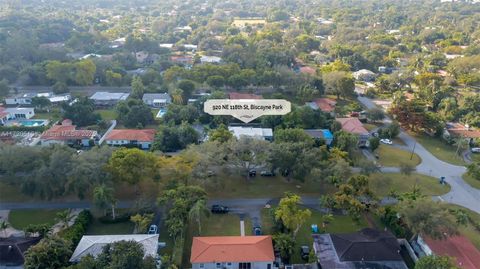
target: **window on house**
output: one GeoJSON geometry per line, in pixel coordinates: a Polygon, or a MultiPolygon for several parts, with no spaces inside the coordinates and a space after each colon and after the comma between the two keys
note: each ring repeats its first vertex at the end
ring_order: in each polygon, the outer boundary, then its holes
{"type": "Polygon", "coordinates": [[[251,269],[251,263],[239,263],[239,269],[251,269]]]}
{"type": "Polygon", "coordinates": [[[216,268],[221,268],[221,263],[216,263],[216,268]]]}
{"type": "Polygon", "coordinates": [[[204,268],[204,264],[202,262],[199,266],[199,268],[204,268]]]}

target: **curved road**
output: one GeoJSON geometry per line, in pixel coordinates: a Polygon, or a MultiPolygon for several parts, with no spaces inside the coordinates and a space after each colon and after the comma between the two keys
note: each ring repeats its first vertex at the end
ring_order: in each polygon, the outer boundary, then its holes
{"type": "MultiPolygon", "coordinates": [[[[421,157],[422,161],[415,169],[419,173],[439,178],[444,175],[446,181],[451,187],[451,191],[444,195],[438,197],[438,199],[450,203],[459,205],[467,208],[480,214],[480,190],[472,187],[462,179],[462,175],[466,172],[466,168],[463,166],[458,166],[450,164],[438,159],[427,150],[411,136],[404,132],[401,132],[398,137],[405,142],[406,146],[397,146],[410,151],[415,147],[415,153],[421,157]]],[[[378,107],[369,98],[363,97],[358,97],[358,99],[365,107],[369,108],[378,107]]],[[[387,123],[391,119],[386,119],[387,123]]]]}

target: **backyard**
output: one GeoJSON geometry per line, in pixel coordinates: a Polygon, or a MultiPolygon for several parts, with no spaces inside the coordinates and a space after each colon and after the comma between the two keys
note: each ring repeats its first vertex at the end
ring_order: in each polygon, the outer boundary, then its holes
{"type": "Polygon", "coordinates": [[[126,234],[130,234],[132,233],[134,228],[134,224],[130,221],[128,220],[123,222],[113,223],[105,223],[101,222],[98,218],[94,218],[93,222],[90,224],[87,230],[86,234],[89,235],[106,235],[110,234],[111,235],[126,234]]]}
{"type": "MultiPolygon", "coordinates": [[[[312,249],[313,242],[311,226],[313,224],[318,224],[320,234],[324,232],[321,226],[323,214],[312,209],[312,215],[301,228],[298,233],[295,241],[296,243],[290,263],[304,263],[305,261],[301,259],[300,252],[300,247],[303,245],[310,247],[312,249]]],[[[340,215],[335,215],[333,219],[326,227],[325,232],[328,233],[349,233],[358,231],[369,226],[364,218],[363,218],[357,223],[353,221],[351,217],[340,215]]],[[[273,219],[270,210],[274,209],[263,209],[261,213],[263,234],[272,234],[273,219]]]]}

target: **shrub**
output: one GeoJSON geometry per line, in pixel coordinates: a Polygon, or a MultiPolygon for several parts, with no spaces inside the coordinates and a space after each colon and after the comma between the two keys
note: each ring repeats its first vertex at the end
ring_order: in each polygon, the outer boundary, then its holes
{"type": "Polygon", "coordinates": [[[79,214],[75,220],[74,224],[71,226],[60,232],[59,235],[64,239],[72,243],[71,245],[74,249],[76,247],[82,237],[86,232],[93,218],[92,215],[89,210],[84,210],[79,213],[79,214]]]}

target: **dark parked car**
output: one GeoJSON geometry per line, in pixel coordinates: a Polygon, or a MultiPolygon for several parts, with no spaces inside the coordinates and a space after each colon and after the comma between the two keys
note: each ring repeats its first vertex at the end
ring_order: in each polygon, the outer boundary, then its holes
{"type": "Polygon", "coordinates": [[[256,225],[253,229],[253,234],[256,236],[262,235],[261,227],[257,226],[256,225]]]}
{"type": "Polygon", "coordinates": [[[270,177],[276,176],[275,175],[275,173],[271,171],[261,171],[261,176],[270,177]]]}
{"type": "Polygon", "coordinates": [[[300,252],[301,250],[301,255],[302,259],[307,260],[308,260],[309,255],[310,251],[309,247],[304,245],[305,246],[301,246],[300,252]]]}
{"type": "Polygon", "coordinates": [[[229,212],[229,208],[225,206],[217,205],[212,205],[211,210],[212,213],[217,214],[225,214],[229,212]]]}
{"type": "Polygon", "coordinates": [[[256,170],[250,170],[249,173],[250,178],[251,177],[255,177],[256,175],[256,170]]]}

